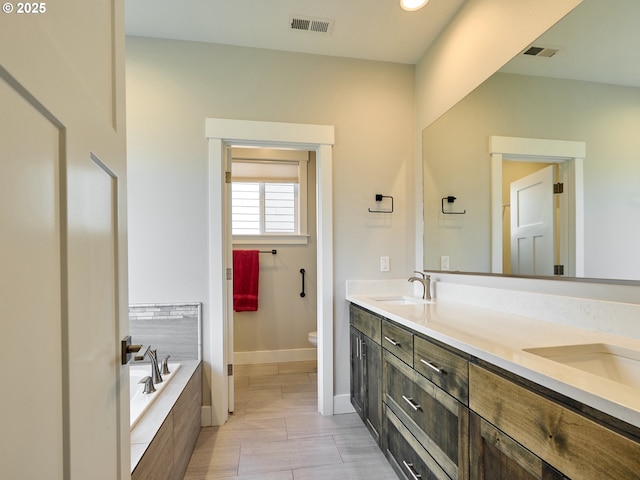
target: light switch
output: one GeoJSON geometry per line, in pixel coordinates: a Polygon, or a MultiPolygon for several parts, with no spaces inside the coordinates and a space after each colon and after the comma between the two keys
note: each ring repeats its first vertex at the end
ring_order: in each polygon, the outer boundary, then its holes
{"type": "Polygon", "coordinates": [[[383,257],[380,257],[380,271],[384,272],[388,272],[390,269],[389,257],[385,256],[381,256],[383,257]]]}

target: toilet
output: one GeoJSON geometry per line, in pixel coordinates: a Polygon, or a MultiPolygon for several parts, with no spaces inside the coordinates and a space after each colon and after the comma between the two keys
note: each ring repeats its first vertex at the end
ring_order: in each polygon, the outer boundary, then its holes
{"type": "Polygon", "coordinates": [[[308,334],[308,340],[313,346],[317,347],[317,331],[313,331],[308,334]]]}

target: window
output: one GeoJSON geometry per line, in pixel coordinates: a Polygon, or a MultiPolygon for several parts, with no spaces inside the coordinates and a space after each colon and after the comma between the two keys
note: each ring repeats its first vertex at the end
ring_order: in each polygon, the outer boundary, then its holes
{"type": "Polygon", "coordinates": [[[238,235],[287,234],[294,234],[299,233],[299,204],[298,199],[299,183],[239,182],[233,181],[232,186],[232,234],[238,235]]]}
{"type": "Polygon", "coordinates": [[[232,211],[231,228],[235,243],[242,243],[243,238],[248,243],[260,243],[261,239],[267,242],[283,240],[287,243],[306,243],[306,187],[308,151],[291,151],[233,148],[231,189],[232,211]]]}

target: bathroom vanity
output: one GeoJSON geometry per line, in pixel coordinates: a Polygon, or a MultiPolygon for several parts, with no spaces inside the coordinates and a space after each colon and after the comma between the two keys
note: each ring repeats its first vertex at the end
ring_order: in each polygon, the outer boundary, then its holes
{"type": "Polygon", "coordinates": [[[605,378],[602,372],[587,371],[593,367],[567,363],[569,359],[590,360],[607,346],[621,357],[640,350],[640,341],[447,301],[424,302],[410,295],[390,295],[386,289],[384,295],[346,293],[350,303],[352,403],[400,477],[410,479],[601,479],[640,479],[640,391],[632,378],[605,378]]]}

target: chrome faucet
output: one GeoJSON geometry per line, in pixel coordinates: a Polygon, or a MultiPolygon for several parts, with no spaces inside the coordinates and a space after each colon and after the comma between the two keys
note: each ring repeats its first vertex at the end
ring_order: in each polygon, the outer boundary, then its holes
{"type": "Polygon", "coordinates": [[[430,276],[423,272],[415,271],[413,272],[421,276],[413,276],[408,279],[409,282],[413,282],[417,281],[421,283],[423,287],[423,293],[422,298],[426,300],[431,300],[430,287],[430,276]]]}
{"type": "Polygon", "coordinates": [[[146,376],[141,379],[138,383],[140,384],[144,384],[143,394],[147,394],[154,393],[156,390],[152,379],[150,376],[146,376]]]}
{"type": "Polygon", "coordinates": [[[153,350],[149,349],[147,355],[151,362],[151,374],[152,380],[154,385],[163,382],[163,380],[159,369],[157,357],[157,350],[153,350]]]}
{"type": "Polygon", "coordinates": [[[164,375],[168,375],[171,373],[168,367],[168,360],[170,357],[170,355],[168,355],[163,359],[162,364],[162,370],[161,374],[164,375]]]}

